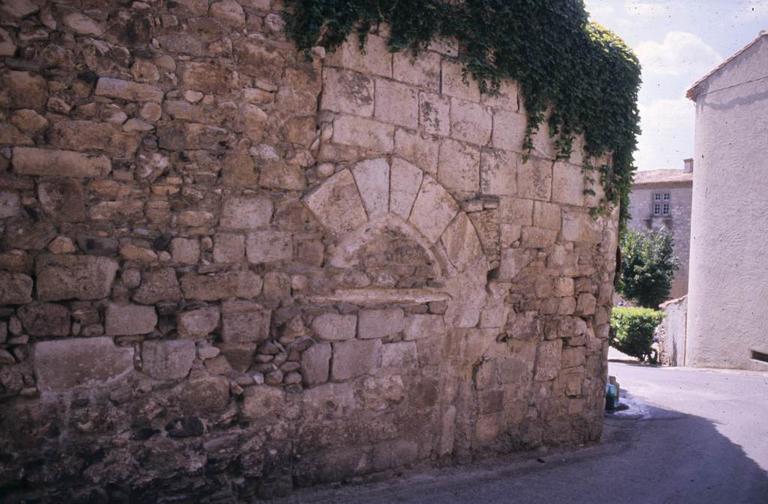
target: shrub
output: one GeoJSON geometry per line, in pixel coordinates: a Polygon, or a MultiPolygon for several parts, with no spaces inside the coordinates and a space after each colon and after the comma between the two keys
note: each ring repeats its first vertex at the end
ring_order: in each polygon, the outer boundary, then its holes
{"type": "Polygon", "coordinates": [[[653,342],[654,330],[664,317],[663,312],[646,308],[618,307],[613,309],[611,319],[612,333],[610,345],[624,353],[642,360],[646,360],[655,363],[656,358],[651,347],[653,342]]]}
{"type": "Polygon", "coordinates": [[[633,301],[642,306],[650,308],[656,308],[668,298],[674,273],[678,268],[678,260],[673,251],[673,241],[669,232],[662,228],[657,231],[641,232],[629,230],[623,235],[620,246],[622,254],[618,289],[622,296],[633,301]]]}

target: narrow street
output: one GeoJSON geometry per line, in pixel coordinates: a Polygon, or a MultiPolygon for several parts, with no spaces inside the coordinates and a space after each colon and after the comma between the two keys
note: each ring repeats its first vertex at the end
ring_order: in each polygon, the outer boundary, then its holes
{"type": "Polygon", "coordinates": [[[530,503],[692,503],[765,504],[768,499],[768,374],[752,372],[659,368],[612,362],[609,369],[622,385],[622,398],[631,408],[618,414],[607,415],[603,442],[598,446],[560,453],[554,452],[480,462],[468,467],[413,472],[396,480],[355,486],[315,489],[297,493],[279,502],[354,503],[530,503]]]}

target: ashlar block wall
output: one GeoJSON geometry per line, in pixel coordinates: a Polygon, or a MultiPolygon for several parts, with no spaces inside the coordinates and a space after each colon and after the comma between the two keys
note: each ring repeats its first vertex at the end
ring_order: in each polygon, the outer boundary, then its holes
{"type": "Polygon", "coordinates": [[[418,57],[386,50],[384,33],[371,33],[363,55],[353,39],[334,53],[299,54],[285,35],[279,0],[71,1],[18,0],[0,6],[0,486],[7,496],[143,498],[171,495],[200,501],[285,493],[293,487],[372,474],[421,463],[446,463],[489,452],[594,441],[600,436],[617,229],[615,217],[594,219],[589,212],[597,200],[584,195],[581,148],[558,162],[546,130],[536,135],[534,153],[525,163],[521,154],[526,115],[514,82],[505,82],[499,96],[480,96],[476,82],[463,80],[455,41],[440,41],[418,57]]]}

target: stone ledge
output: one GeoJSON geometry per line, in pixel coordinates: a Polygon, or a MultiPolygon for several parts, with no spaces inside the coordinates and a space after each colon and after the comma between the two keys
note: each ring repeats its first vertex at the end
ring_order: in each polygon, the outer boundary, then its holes
{"type": "Polygon", "coordinates": [[[447,293],[433,289],[340,289],[332,294],[326,295],[308,296],[303,299],[308,303],[332,303],[343,302],[361,305],[371,305],[392,303],[401,304],[422,304],[432,302],[449,301],[453,298],[447,293]]]}

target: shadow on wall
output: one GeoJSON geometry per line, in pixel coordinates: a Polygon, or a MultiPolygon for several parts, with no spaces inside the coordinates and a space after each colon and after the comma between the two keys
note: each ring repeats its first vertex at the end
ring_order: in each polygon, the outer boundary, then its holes
{"type": "Polygon", "coordinates": [[[469,466],[415,473],[394,481],[339,487],[314,488],[293,494],[290,498],[271,501],[277,504],[308,502],[319,504],[348,504],[360,502],[379,504],[395,502],[409,504],[464,504],[470,502],[481,502],[490,504],[539,502],[576,504],[580,503],[613,502],[625,504],[641,504],[666,502],[699,504],[706,503],[763,503],[768,493],[768,476],[741,448],[719,432],[714,421],[668,409],[650,407],[644,418],[607,416],[603,444],[575,451],[545,455],[527,454],[512,460],[508,457],[485,459],[469,466]]]}

